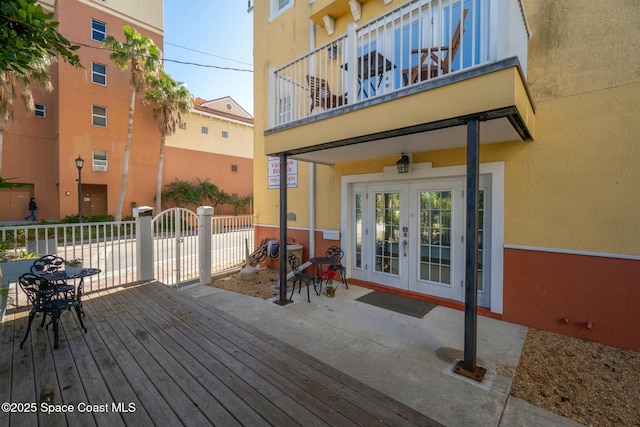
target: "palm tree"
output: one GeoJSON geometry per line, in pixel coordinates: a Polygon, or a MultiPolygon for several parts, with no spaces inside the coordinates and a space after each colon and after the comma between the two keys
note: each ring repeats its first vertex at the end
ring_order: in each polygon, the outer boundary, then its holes
{"type": "Polygon", "coordinates": [[[231,202],[231,197],[217,186],[209,181],[209,177],[202,182],[198,177],[198,188],[200,195],[200,202],[203,204],[208,204],[215,208],[219,204],[223,205],[231,202]]]}
{"type": "Polygon", "coordinates": [[[166,201],[172,202],[175,206],[180,207],[196,206],[200,201],[201,196],[198,188],[187,181],[176,178],[175,181],[167,185],[166,184],[167,190],[162,193],[162,198],[166,201]]]}
{"type": "Polygon", "coordinates": [[[175,133],[176,129],[176,125],[182,123],[182,115],[188,113],[192,106],[191,95],[183,84],[174,80],[162,70],[159,76],[151,76],[148,83],[150,88],[145,95],[145,99],[153,104],[154,117],[158,124],[161,135],[160,151],[158,167],[156,191],[156,213],[161,212],[161,200],[163,168],[166,137],[175,133]]]}
{"type": "Polygon", "coordinates": [[[4,126],[8,123],[12,122],[14,117],[14,102],[17,97],[17,87],[21,88],[21,97],[25,108],[29,113],[33,112],[35,106],[33,97],[32,88],[35,85],[43,88],[48,91],[52,90],[52,86],[48,69],[56,57],[46,54],[38,58],[33,58],[29,65],[29,69],[19,73],[13,70],[7,71],[0,71],[0,171],[2,167],[2,146],[3,142],[2,137],[4,126]]]}
{"type": "Polygon", "coordinates": [[[123,162],[122,181],[115,214],[116,221],[121,220],[129,168],[129,162],[132,139],[135,102],[137,96],[141,96],[145,92],[149,75],[156,74],[160,67],[161,52],[150,38],[139,34],[136,30],[125,24],[122,29],[125,36],[125,42],[121,43],[112,36],[108,36],[103,40],[103,44],[114,52],[109,56],[117,68],[124,71],[130,68],[131,72],[130,86],[131,90],[128,124],[128,129],[123,162]]]}

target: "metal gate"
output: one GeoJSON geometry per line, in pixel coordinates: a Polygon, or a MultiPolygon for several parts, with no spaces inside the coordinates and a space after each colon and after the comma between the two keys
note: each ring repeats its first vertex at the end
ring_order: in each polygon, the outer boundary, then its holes
{"type": "Polygon", "coordinates": [[[198,215],[194,212],[183,208],[174,208],[163,211],[152,219],[152,230],[154,238],[154,261],[155,279],[168,285],[180,286],[198,279],[199,275],[199,257],[198,253],[199,241],[198,229],[199,221],[198,215]]]}

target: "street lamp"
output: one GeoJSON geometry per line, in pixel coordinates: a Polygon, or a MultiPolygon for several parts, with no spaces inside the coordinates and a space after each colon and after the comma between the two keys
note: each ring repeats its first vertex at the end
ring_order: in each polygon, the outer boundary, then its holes
{"type": "Polygon", "coordinates": [[[82,190],[81,171],[83,167],[84,161],[80,156],[74,161],[78,170],[78,180],[77,178],[78,186],[78,212],[79,222],[81,223],[83,222],[82,215],[82,190]]]}

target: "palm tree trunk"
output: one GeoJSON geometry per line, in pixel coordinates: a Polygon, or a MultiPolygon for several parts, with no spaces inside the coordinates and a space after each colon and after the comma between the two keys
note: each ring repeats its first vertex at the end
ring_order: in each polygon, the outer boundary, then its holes
{"type": "Polygon", "coordinates": [[[128,178],[130,153],[132,140],[134,113],[136,94],[135,90],[132,87],[130,102],[128,125],[128,130],[123,161],[123,165],[121,187],[116,208],[115,216],[115,220],[119,222],[122,218],[122,215],[124,200],[128,178]]]}
{"type": "Polygon", "coordinates": [[[166,134],[162,133],[160,149],[158,168],[156,188],[156,209],[155,214],[158,215],[161,211],[161,197],[162,183],[163,167],[165,151],[165,146],[166,134]]]}

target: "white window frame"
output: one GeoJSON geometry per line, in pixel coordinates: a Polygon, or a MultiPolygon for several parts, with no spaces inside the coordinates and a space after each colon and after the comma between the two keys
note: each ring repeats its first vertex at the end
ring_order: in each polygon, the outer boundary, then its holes
{"type": "Polygon", "coordinates": [[[92,125],[94,126],[107,128],[107,107],[93,104],[91,112],[92,116],[92,125]],[[96,114],[95,109],[96,108],[100,108],[104,109],[104,115],[96,114]],[[104,125],[96,123],[96,119],[104,119],[104,125]]]}
{"type": "Polygon", "coordinates": [[[273,19],[281,14],[290,8],[294,5],[294,0],[270,0],[270,19],[273,19]]]}
{"type": "Polygon", "coordinates": [[[107,32],[107,24],[104,22],[100,21],[96,19],[92,19],[91,22],[91,40],[97,41],[100,42],[106,38],[107,32]],[[103,26],[104,26],[104,31],[95,28],[93,24],[99,24],[103,26]],[[94,33],[97,34],[101,34],[103,38],[97,39],[99,38],[94,37],[94,33]]]}
{"type": "Polygon", "coordinates": [[[34,112],[33,110],[34,117],[45,118],[46,118],[46,106],[43,104],[34,104],[34,112]]]}
{"type": "Polygon", "coordinates": [[[228,139],[228,131],[222,131],[221,133],[221,137],[226,139],[227,137],[228,139]]]}
{"type": "Polygon", "coordinates": [[[100,172],[108,172],[108,152],[103,150],[92,150],[92,165],[93,171],[100,172]]]}
{"type": "Polygon", "coordinates": [[[179,124],[179,129],[186,130],[187,128],[187,124],[186,122],[182,122],[180,123],[179,124]]]}
{"type": "Polygon", "coordinates": [[[204,134],[208,134],[208,127],[202,126],[201,129],[201,133],[204,134]]]}
{"type": "Polygon", "coordinates": [[[107,66],[104,64],[99,63],[95,62],[92,62],[91,72],[92,76],[92,83],[99,85],[106,86],[107,84],[107,66]],[[95,70],[93,66],[99,66],[104,67],[104,73],[95,70]],[[95,76],[100,76],[104,78],[104,83],[95,80],[95,76]]]}

